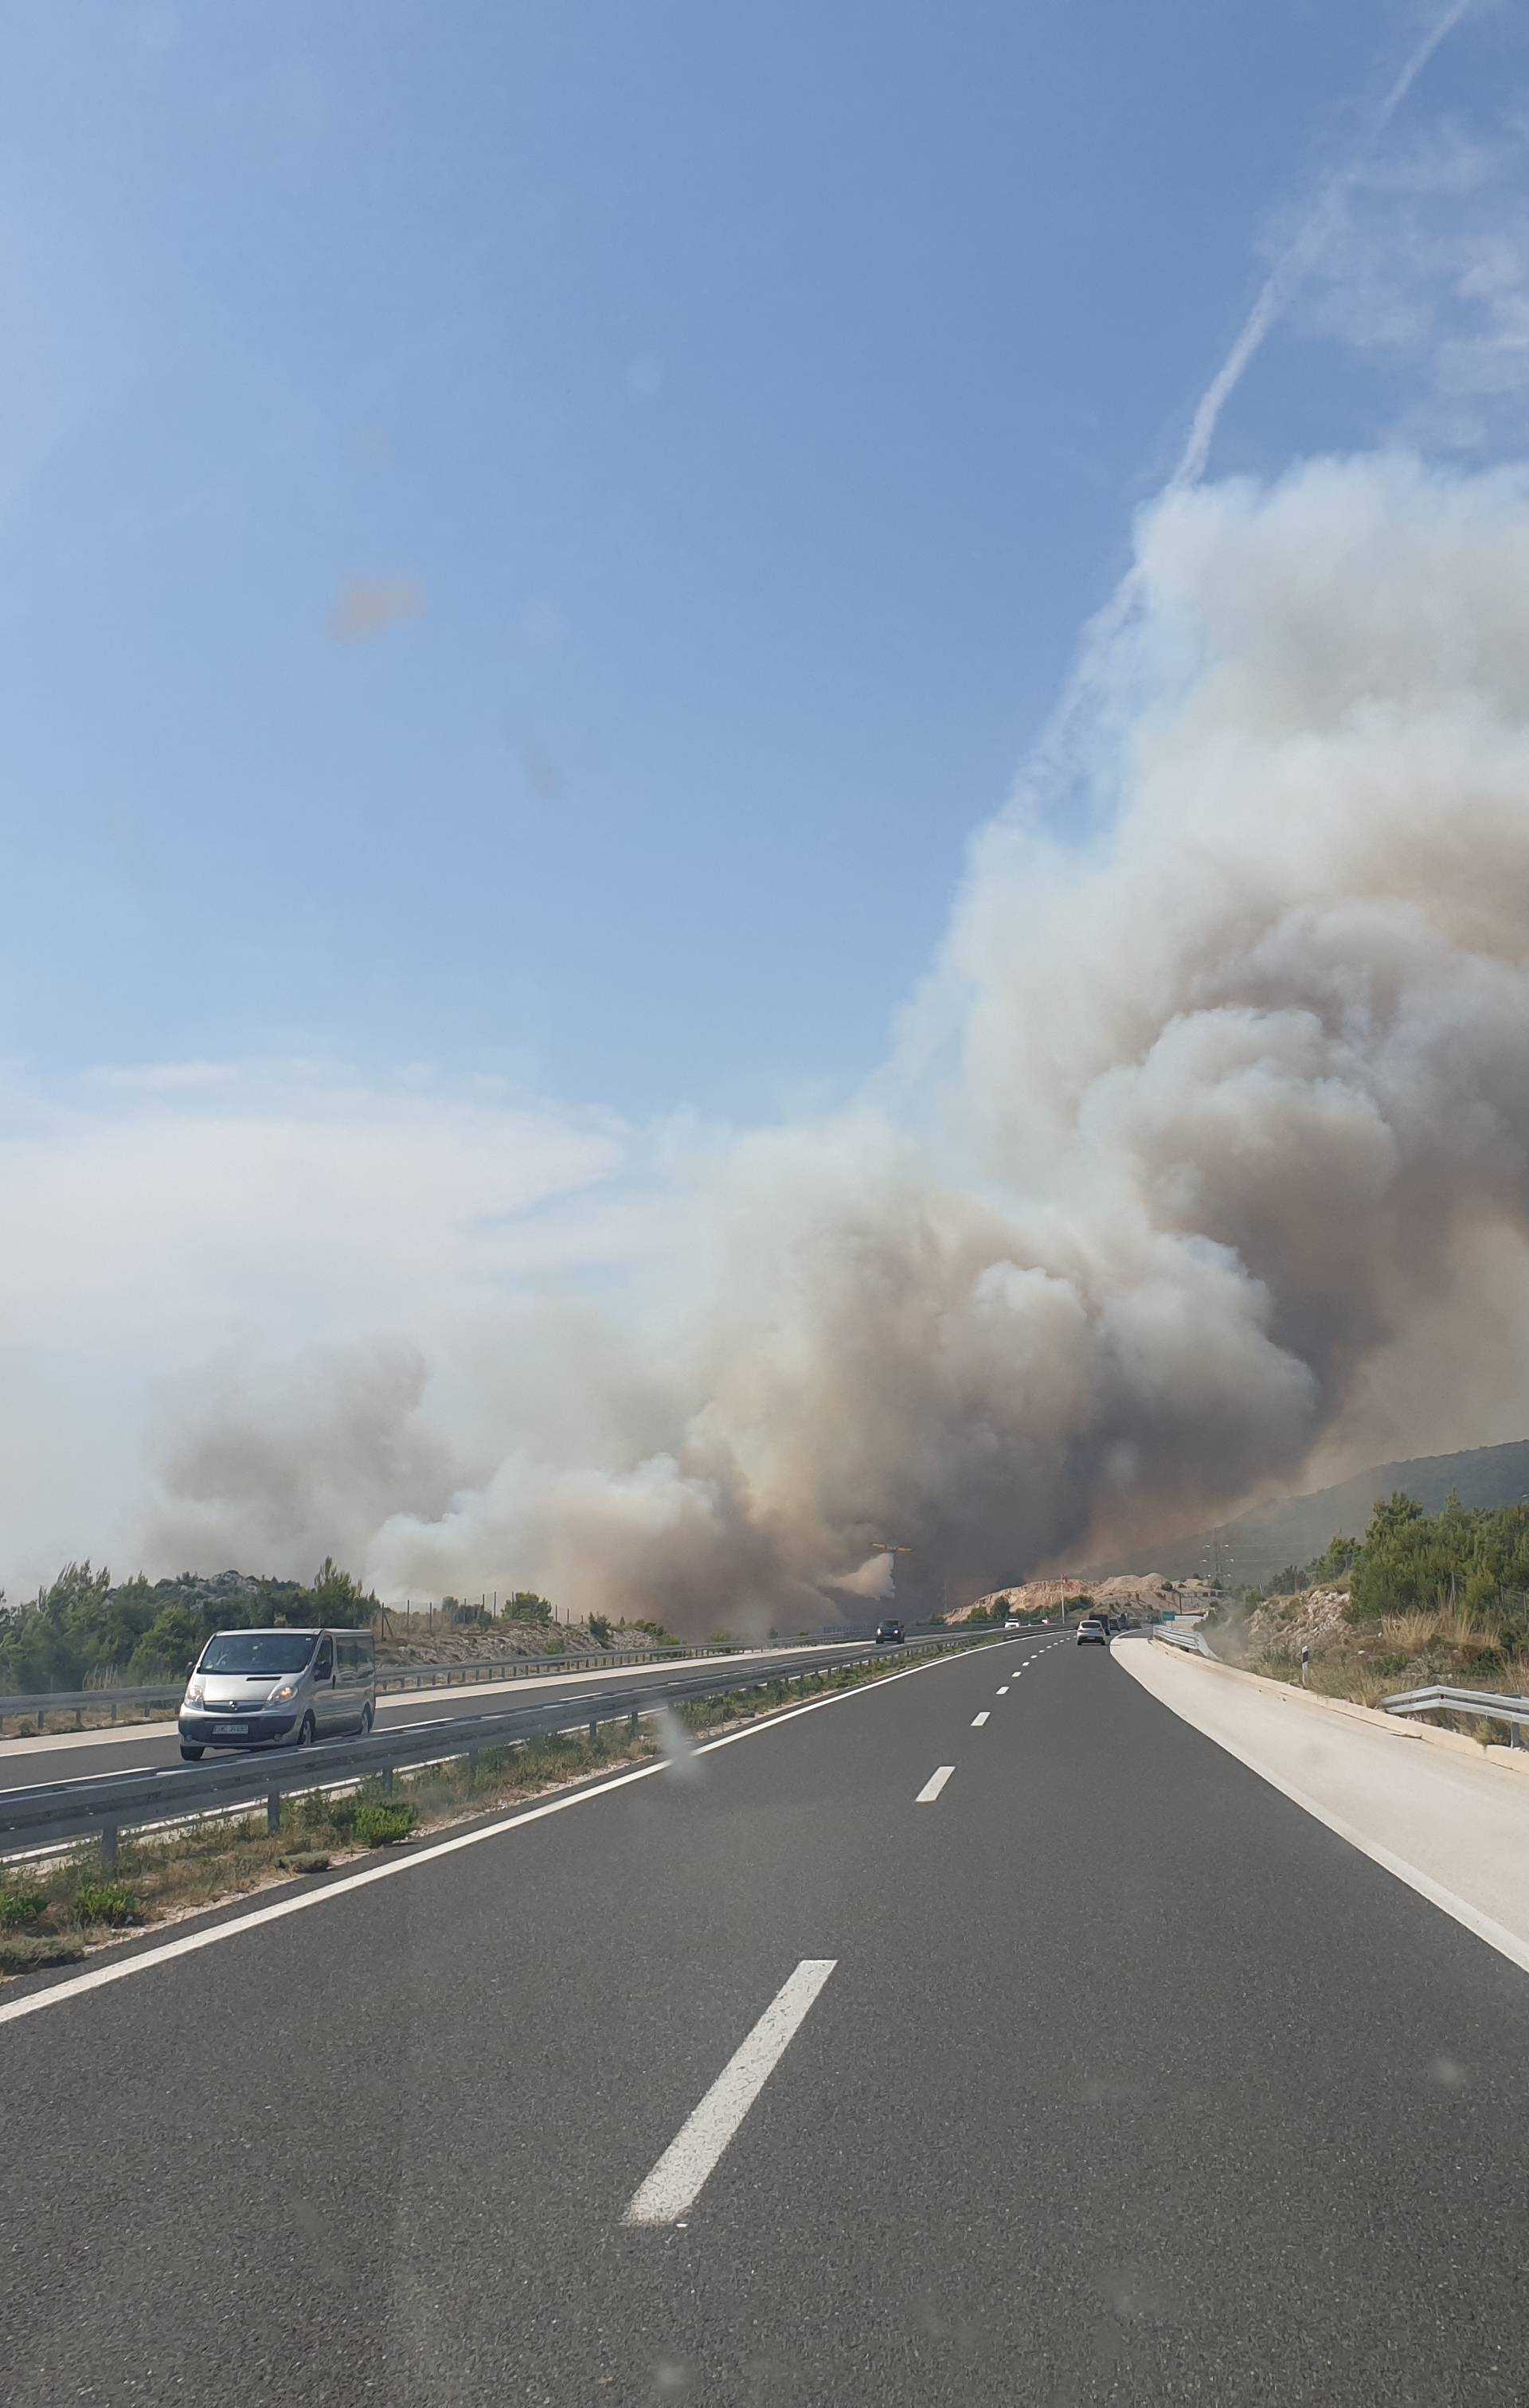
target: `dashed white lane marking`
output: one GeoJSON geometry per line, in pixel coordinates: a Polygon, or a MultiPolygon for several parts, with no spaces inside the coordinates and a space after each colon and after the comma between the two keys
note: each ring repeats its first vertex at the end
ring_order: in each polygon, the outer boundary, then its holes
{"type": "Polygon", "coordinates": [[[161,1770],[157,1767],[141,1765],[95,1774],[76,1776],[72,1779],[29,1785],[40,1790],[61,1790],[82,1785],[91,1783],[125,1777],[129,1773],[139,1774],[161,1770]]]}
{"type": "Polygon", "coordinates": [[[628,2226],[673,2225],[693,2202],[824,1985],[837,1960],[807,1959],[798,1965],[635,2194],[622,2219],[628,2226]]]}
{"type": "Polygon", "coordinates": [[[915,1803],[927,1803],[936,1801],[955,1769],[951,1764],[938,1768],[916,1797],[915,1803]]]}
{"type": "Polygon", "coordinates": [[[979,1728],[985,1725],[989,1718],[989,1712],[985,1710],[977,1714],[973,1719],[972,1727],[979,1728]]]}
{"type": "MultiPolygon", "coordinates": [[[[663,1775],[666,1760],[659,1758],[400,1856],[396,1856],[264,1907],[252,1910],[22,1996],[0,2001],[0,2026],[50,2009],[287,1917],[309,1912],[379,1883],[410,1875],[420,1868],[553,1816],[581,1808],[637,1783],[663,1775]]],[[[804,1718],[872,1698],[893,1684],[966,1659],[952,1654],[903,1667],[864,1685],[812,1698],[699,1745],[694,1754],[705,1756],[755,1741],[804,1718]]]]}
{"type": "Polygon", "coordinates": [[[1009,1689],[1008,1684],[1005,1684],[997,1689],[996,1694],[999,1698],[1009,1693],[1009,1689]]]}

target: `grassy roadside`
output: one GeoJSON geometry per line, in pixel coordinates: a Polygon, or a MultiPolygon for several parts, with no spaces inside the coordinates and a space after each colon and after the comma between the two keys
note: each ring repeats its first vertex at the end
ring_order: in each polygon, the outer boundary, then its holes
{"type": "MultiPolygon", "coordinates": [[[[391,1792],[373,1780],[344,1793],[314,1793],[288,1803],[279,1833],[267,1833],[264,1813],[236,1821],[209,1820],[173,1833],[123,1840],[108,1874],[93,1842],[45,1862],[0,1868],[0,1981],[81,1957],[135,1931],[174,1923],[295,1879],[312,1877],[391,1846],[431,1836],[507,1806],[528,1803],[597,1775],[650,1760],[664,1747],[659,1713],[642,1719],[634,1734],[625,1720],[599,1727],[595,1735],[560,1734],[480,1751],[472,1768],[464,1757],[394,1775],[391,1792]]],[[[670,1726],[703,1741],[814,1698],[866,1684],[906,1667],[881,1662],[795,1675],[660,1710],[670,1726]]],[[[919,1661],[969,1652],[970,1641],[922,1653],[919,1661]]]]}
{"type": "MultiPolygon", "coordinates": [[[[1431,1609],[1413,1609],[1356,1623],[1347,1618],[1347,1591],[1334,1587],[1269,1598],[1250,1612],[1229,1614],[1208,1627],[1209,1643],[1223,1661],[1320,1696],[1376,1708],[1399,1692],[1438,1685],[1521,1695],[1529,1693],[1529,1656],[1505,1637],[1490,1617],[1457,1601],[1431,1609]]],[[[1433,1727],[1454,1730],[1489,1746],[1507,1741],[1508,1726],[1482,1716],[1436,1712],[1428,1717],[1433,1727]]]]}
{"type": "MultiPolygon", "coordinates": [[[[1433,1514],[1402,1490],[1376,1503],[1363,1539],[1338,1534],[1311,1563],[1287,1566],[1266,1588],[1251,1588],[1212,1613],[1207,1626],[1217,1653],[1235,1665],[1332,1697],[1373,1707],[1393,1694],[1436,1685],[1522,1698],[1529,1695],[1529,1498],[1509,1505],[1471,1507],[1453,1495],[1433,1514]]],[[[1503,1742],[1508,1726],[1473,1713],[1439,1716],[1435,1727],[1452,1727],[1491,1745],[1503,1742]]]]}

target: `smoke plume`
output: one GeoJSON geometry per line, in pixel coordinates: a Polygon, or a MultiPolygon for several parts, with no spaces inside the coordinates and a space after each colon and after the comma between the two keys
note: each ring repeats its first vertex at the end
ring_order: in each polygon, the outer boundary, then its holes
{"type": "Polygon", "coordinates": [[[731,1143],[679,1200],[683,1256],[620,1314],[531,1302],[497,1322],[473,1406],[457,1349],[452,1431],[407,1361],[357,1363],[367,1410],[345,1408],[326,1360],[323,1413],[300,1413],[287,1455],[248,1445],[249,1413],[208,1413],[166,1479],[162,1543],[235,1524],[247,1552],[297,1513],[311,1554],[317,1495],[386,1594],[536,1584],[575,1611],[655,1612],[679,1628],[818,1621],[847,1586],[876,1594],[893,1544],[903,1594],[968,1593],[1217,1512],[1291,1480],[1374,1423],[1388,1374],[1436,1413],[1469,1409],[1479,1334],[1525,1262],[1529,1082],[1529,470],[1448,476],[1389,455],[1308,465],[1279,483],[1172,489],[1138,525],[1131,611],[1093,666],[1072,837],[1033,793],[978,838],[940,962],[907,1012],[895,1062],[854,1110],[731,1143]],[[344,1433],[320,1481],[311,1468],[325,1415],[344,1433]],[[1407,1348],[1427,1328],[1426,1381],[1407,1348]]]}

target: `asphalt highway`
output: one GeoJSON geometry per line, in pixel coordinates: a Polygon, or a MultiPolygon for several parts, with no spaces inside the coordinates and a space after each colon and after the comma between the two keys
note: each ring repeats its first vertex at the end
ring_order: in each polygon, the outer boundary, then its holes
{"type": "MultiPolygon", "coordinates": [[[[179,1740],[163,1720],[157,1724],[0,1742],[0,1790],[92,1780],[126,1770],[167,1767],[180,1763],[179,1740]]],[[[663,1679],[679,1668],[678,1660],[602,1671],[597,1666],[571,1672],[399,1693],[378,1699],[376,1722],[379,1729],[415,1727],[493,1712],[547,1695],[565,1696],[571,1707],[607,1688],[663,1679]]],[[[863,1653],[865,1641],[850,1645],[758,1651],[737,1658],[740,1681],[783,1665],[831,1664],[844,1656],[863,1653]]],[[[726,1670],[723,1659],[716,1659],[719,1671],[726,1670]]]]}
{"type": "Polygon", "coordinates": [[[241,1913],[135,1944],[127,1977],[86,1987],[48,1976],[1,1991],[0,2356],[7,2408],[180,2398],[407,2408],[678,2401],[714,2408],[1030,2403],[1485,2403],[1523,2397],[1529,1985],[1520,1971],[1158,1703],[1101,1650],[1027,1638],[905,1671],[579,1797],[256,1921],[241,1913]]]}

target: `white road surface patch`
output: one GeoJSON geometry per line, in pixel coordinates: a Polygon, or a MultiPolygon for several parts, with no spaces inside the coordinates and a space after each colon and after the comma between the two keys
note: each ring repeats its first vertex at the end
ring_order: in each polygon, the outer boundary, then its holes
{"type": "Polygon", "coordinates": [[[955,1769],[952,1765],[940,1766],[918,1794],[915,1803],[927,1803],[936,1801],[955,1769]]]}
{"type": "Polygon", "coordinates": [[[973,1719],[972,1727],[980,1728],[985,1725],[989,1718],[989,1712],[985,1710],[977,1714],[973,1719]]]}
{"type": "Polygon", "coordinates": [[[675,2225],[694,2201],[834,1971],[836,1959],[806,1959],[799,1964],[635,2194],[622,2219],[628,2227],[675,2225]]]}

